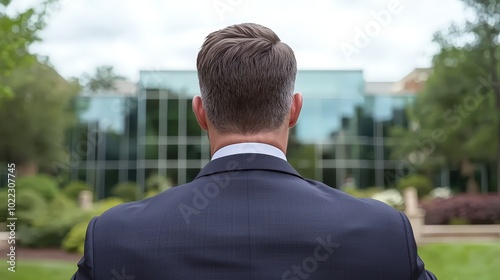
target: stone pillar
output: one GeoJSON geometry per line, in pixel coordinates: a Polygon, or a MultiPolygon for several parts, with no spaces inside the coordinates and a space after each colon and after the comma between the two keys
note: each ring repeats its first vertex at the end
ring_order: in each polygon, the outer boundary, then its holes
{"type": "Polygon", "coordinates": [[[78,201],[79,203],[79,207],[84,210],[88,210],[92,209],[93,203],[93,193],[90,191],[86,190],[79,192],[79,197],[78,201]]]}
{"type": "Polygon", "coordinates": [[[410,222],[413,229],[414,236],[417,244],[421,242],[422,238],[423,228],[425,225],[425,211],[418,206],[418,198],[416,189],[412,187],[408,187],[410,188],[405,189],[404,193],[405,207],[405,213],[409,219],[410,222]]]}

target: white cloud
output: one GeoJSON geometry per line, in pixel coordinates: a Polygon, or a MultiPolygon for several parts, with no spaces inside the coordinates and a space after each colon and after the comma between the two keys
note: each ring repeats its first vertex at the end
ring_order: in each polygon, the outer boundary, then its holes
{"type": "MultiPolygon", "coordinates": [[[[464,17],[463,7],[458,0],[441,0],[438,6],[434,0],[401,0],[402,10],[391,17],[390,23],[375,36],[348,61],[338,46],[342,43],[352,44],[357,27],[362,29],[373,19],[373,13],[386,9],[390,0],[355,1],[343,0],[286,1],[212,0],[146,0],[142,1],[122,0],[64,0],[60,5],[60,9],[51,16],[49,24],[42,34],[44,41],[33,48],[38,53],[49,56],[52,63],[63,76],[78,76],[84,72],[92,72],[98,65],[113,64],[118,72],[136,81],[140,69],[195,69],[196,55],[206,35],[213,31],[235,23],[254,22],[270,27],[288,44],[295,50],[299,66],[308,69],[363,69],[368,80],[396,80],[406,75],[409,70],[430,63],[430,56],[434,50],[431,41],[434,32],[447,26],[453,19],[458,20],[464,17]],[[215,9],[222,3],[225,10],[215,9]]],[[[18,2],[34,2],[28,0],[18,2]]]]}

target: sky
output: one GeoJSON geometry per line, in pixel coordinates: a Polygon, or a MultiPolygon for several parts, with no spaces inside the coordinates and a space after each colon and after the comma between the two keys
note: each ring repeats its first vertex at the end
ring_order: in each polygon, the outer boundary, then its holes
{"type": "MultiPolygon", "coordinates": [[[[307,1],[279,0],[128,0],[61,0],[50,16],[47,27],[41,34],[43,41],[32,46],[32,51],[43,56],[48,56],[52,64],[63,77],[80,77],[84,73],[93,73],[95,68],[102,65],[113,65],[117,73],[134,81],[138,80],[140,70],[195,70],[197,53],[205,38],[211,32],[236,23],[253,22],[270,28],[294,50],[299,69],[363,69],[366,81],[397,81],[417,67],[430,67],[432,56],[439,50],[432,40],[434,32],[446,29],[453,21],[460,22],[466,17],[464,7],[459,0],[314,0],[307,1]]],[[[13,0],[11,12],[28,7],[40,0],[13,0]]]]}

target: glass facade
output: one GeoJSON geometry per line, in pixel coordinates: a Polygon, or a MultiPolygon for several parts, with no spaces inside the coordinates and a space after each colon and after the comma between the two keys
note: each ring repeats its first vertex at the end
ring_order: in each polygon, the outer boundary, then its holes
{"type": "Polygon", "coordinates": [[[79,122],[69,133],[67,138],[69,142],[69,162],[63,163],[58,163],[53,166],[53,170],[69,170],[70,180],[81,180],[87,182],[90,186],[94,186],[94,190],[97,197],[101,198],[109,195],[110,190],[116,183],[126,181],[136,181],[137,157],[137,121],[138,117],[137,108],[137,97],[131,97],[121,96],[110,92],[105,94],[80,96],[74,100],[79,122]]]}
{"type": "MultiPolygon", "coordinates": [[[[97,196],[103,197],[109,194],[109,189],[119,182],[135,181],[142,187],[138,191],[142,193],[146,179],[152,175],[158,174],[167,176],[176,184],[188,183],[210,159],[208,139],[205,132],[199,128],[191,106],[192,97],[200,94],[196,71],[141,71],[137,96],[131,97],[120,96],[116,94],[80,96],[76,99],[80,125],[71,132],[71,179],[80,179],[95,187],[97,196]]],[[[409,126],[404,110],[414,99],[414,93],[382,94],[370,94],[365,92],[365,84],[362,71],[303,70],[297,73],[296,91],[304,95],[304,104],[298,124],[292,131],[287,156],[292,165],[304,176],[324,182],[333,187],[339,187],[347,183],[363,188],[374,186],[390,186],[401,172],[408,172],[399,160],[391,160],[389,142],[395,140],[389,138],[389,128],[396,125],[409,126]]],[[[442,170],[436,177],[437,186],[450,185],[454,170],[442,170]]],[[[486,179],[481,175],[481,186],[487,185],[486,179]]]]}

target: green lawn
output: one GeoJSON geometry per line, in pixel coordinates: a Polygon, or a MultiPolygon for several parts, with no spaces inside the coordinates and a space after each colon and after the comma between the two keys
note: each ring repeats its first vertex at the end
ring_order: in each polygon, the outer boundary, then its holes
{"type": "Polygon", "coordinates": [[[452,244],[434,244],[418,247],[419,254],[426,265],[426,269],[430,270],[436,275],[439,280],[466,280],[470,279],[479,280],[496,280],[500,279],[500,243],[464,244],[450,243],[452,244]]]}
{"type": "Polygon", "coordinates": [[[4,258],[2,258],[0,268],[0,279],[5,280],[37,280],[35,279],[44,280],[69,280],[76,271],[77,269],[76,262],[48,261],[32,261],[22,260],[17,262],[15,272],[11,272],[7,270],[7,264],[4,258]]]}
{"type": "MultiPolygon", "coordinates": [[[[483,244],[433,244],[419,247],[419,253],[421,257],[426,264],[426,268],[431,271],[437,276],[439,280],[496,280],[500,279],[500,243],[485,243],[483,244]]],[[[76,262],[46,261],[18,261],[15,273],[7,271],[7,264],[2,257],[0,267],[0,279],[5,280],[30,280],[35,279],[46,280],[69,280],[76,270],[76,262]]]]}

